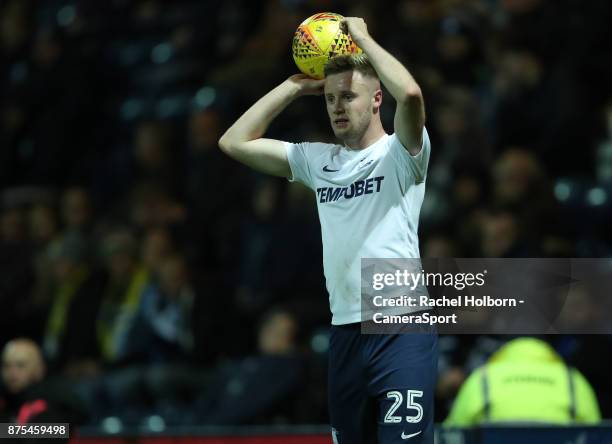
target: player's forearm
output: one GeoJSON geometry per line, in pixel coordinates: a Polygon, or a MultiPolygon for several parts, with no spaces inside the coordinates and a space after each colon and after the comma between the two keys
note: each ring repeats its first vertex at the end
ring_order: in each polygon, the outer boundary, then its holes
{"type": "Polygon", "coordinates": [[[385,87],[398,103],[406,103],[422,102],[422,94],[419,86],[414,78],[401,62],[379,45],[372,37],[368,35],[359,39],[356,43],[367,55],[385,87]]]}
{"type": "Polygon", "coordinates": [[[228,147],[235,143],[243,142],[257,139],[262,137],[271,123],[293,100],[299,96],[299,88],[287,80],[272,90],[260,99],[245,112],[225,133],[219,141],[220,148],[228,147]]]}

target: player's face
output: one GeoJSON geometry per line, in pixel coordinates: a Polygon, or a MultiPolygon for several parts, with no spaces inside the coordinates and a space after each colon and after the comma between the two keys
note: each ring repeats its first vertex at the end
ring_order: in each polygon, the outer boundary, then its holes
{"type": "Polygon", "coordinates": [[[326,77],[324,92],[327,110],[334,133],[340,139],[344,141],[359,141],[369,126],[375,111],[379,108],[382,95],[378,86],[378,81],[364,75],[357,71],[348,71],[343,73],[333,74],[326,77]]]}

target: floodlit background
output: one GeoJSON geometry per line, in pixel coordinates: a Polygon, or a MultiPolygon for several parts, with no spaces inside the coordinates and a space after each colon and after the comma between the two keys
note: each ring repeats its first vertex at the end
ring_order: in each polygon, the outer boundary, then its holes
{"type": "MultiPolygon", "coordinates": [[[[392,1],[205,0],[0,0],[0,345],[17,336],[31,337],[43,346],[52,396],[66,396],[66,383],[87,424],[115,431],[119,424],[158,428],[202,424],[280,424],[327,423],[326,400],[327,327],[330,319],[322,274],[320,234],[313,195],[302,186],[259,175],[225,157],[215,144],[227,126],[259,97],[296,70],[290,51],[292,33],[301,21],[315,12],[328,11],[364,17],[374,38],[407,65],[424,90],[432,152],[420,227],[421,253],[428,257],[609,257],[612,253],[612,100],[611,7],[608,0],[398,0],[392,1]]],[[[462,380],[506,339],[480,336],[441,337],[436,420],[443,420],[462,380]]],[[[612,417],[610,364],[600,357],[612,344],[608,336],[555,336],[548,339],[564,359],[582,371],[596,391],[604,417],[612,417]]],[[[333,140],[321,98],[307,97],[291,105],[272,125],[267,136],[292,141],[333,140]]],[[[387,93],[382,117],[388,131],[392,131],[393,100],[387,93]]]]}

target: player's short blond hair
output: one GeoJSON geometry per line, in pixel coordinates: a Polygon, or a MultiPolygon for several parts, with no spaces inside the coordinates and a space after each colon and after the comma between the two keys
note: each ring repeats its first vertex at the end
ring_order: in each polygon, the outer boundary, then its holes
{"type": "Polygon", "coordinates": [[[360,54],[351,54],[335,56],[328,60],[324,68],[324,74],[326,78],[329,75],[341,73],[349,71],[357,71],[361,73],[365,76],[372,77],[378,79],[378,76],[367,55],[362,53],[360,54]]]}

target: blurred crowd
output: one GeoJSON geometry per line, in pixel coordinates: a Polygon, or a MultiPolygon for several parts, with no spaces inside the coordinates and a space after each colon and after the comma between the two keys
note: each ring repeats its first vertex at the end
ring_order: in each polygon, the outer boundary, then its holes
{"type": "MultiPolygon", "coordinates": [[[[433,150],[420,226],[421,252],[425,257],[609,257],[612,253],[612,139],[612,57],[610,50],[612,10],[607,0],[394,0],[382,2],[330,0],[173,0],[0,0],[0,345],[16,337],[33,338],[41,347],[51,377],[72,381],[94,424],[112,414],[134,423],[155,412],[171,423],[326,422],[325,375],[326,327],[330,319],[322,274],[320,233],[313,196],[302,186],[258,175],[223,156],[216,142],[227,126],[256,99],[296,70],[290,55],[292,32],[311,13],[327,10],[365,18],[372,36],[409,67],[424,91],[433,150]]],[[[442,420],[466,375],[486,361],[503,337],[442,337],[437,419],[442,420]]],[[[560,355],[583,372],[596,391],[604,418],[612,415],[609,371],[599,357],[612,343],[608,336],[556,336],[548,339],[560,355]]],[[[269,136],[291,141],[332,141],[322,99],[307,97],[291,105],[271,126],[269,136]]],[[[392,127],[394,105],[389,97],[382,110],[387,130],[392,127]]]]}

